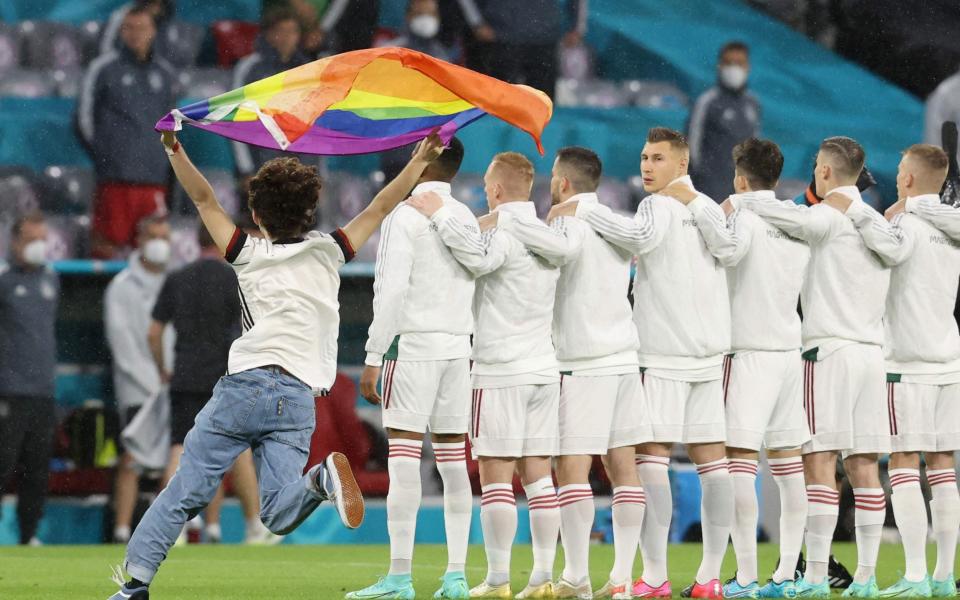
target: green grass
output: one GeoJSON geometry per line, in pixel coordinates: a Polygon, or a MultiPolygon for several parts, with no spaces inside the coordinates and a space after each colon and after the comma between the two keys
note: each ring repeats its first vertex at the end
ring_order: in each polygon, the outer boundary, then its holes
{"type": "MultiPolygon", "coordinates": [[[[345,592],[366,586],[384,573],[388,565],[389,552],[387,546],[304,546],[282,545],[270,548],[238,546],[195,546],[173,549],[151,588],[154,600],[232,599],[237,600],[281,600],[341,598],[345,592]]],[[[15,600],[63,598],[105,599],[117,589],[109,580],[110,565],[122,561],[122,546],[49,546],[40,548],[0,547],[0,600],[15,600]]],[[[431,598],[446,565],[446,551],[443,546],[424,545],[416,547],[414,581],[419,598],[431,598]]],[[[700,556],[700,545],[671,545],[670,552],[671,580],[677,593],[694,578],[700,556]]],[[[881,549],[878,577],[881,587],[893,583],[902,572],[902,551],[898,545],[884,544],[881,549]]],[[[596,588],[605,582],[612,560],[613,548],[609,545],[591,546],[591,575],[596,588]]],[[[532,560],[530,546],[515,546],[513,562],[513,587],[518,592],[526,582],[532,560]]],[[[467,574],[471,585],[479,583],[486,572],[482,546],[471,546],[467,574]]],[[[758,551],[761,578],[768,577],[776,561],[777,547],[762,543],[758,551]]],[[[856,550],[852,544],[835,544],[835,554],[852,572],[856,564],[856,550]]],[[[733,574],[732,551],[728,552],[723,572],[726,577],[733,574]]],[[[931,567],[934,554],[931,546],[931,567]]]]}

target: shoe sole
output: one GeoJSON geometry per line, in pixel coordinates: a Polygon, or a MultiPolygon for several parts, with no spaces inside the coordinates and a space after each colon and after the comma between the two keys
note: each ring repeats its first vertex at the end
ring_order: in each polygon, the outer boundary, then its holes
{"type": "Polygon", "coordinates": [[[347,457],[343,453],[335,452],[326,457],[325,464],[329,474],[333,479],[335,494],[334,503],[344,525],[349,528],[356,529],[362,524],[365,514],[365,509],[363,496],[354,476],[347,457]]]}

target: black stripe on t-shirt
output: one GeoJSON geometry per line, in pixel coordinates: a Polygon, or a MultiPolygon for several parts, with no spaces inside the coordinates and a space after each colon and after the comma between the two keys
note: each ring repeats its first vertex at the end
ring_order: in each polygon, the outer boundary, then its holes
{"type": "Polygon", "coordinates": [[[237,227],[224,253],[225,258],[229,263],[233,264],[238,257],[247,240],[247,234],[237,227]]]}
{"type": "Polygon", "coordinates": [[[254,322],[244,295],[242,289],[238,285],[238,291],[241,303],[241,314],[244,326],[247,331],[254,326],[254,322]]]}
{"type": "Polygon", "coordinates": [[[340,247],[345,258],[345,262],[349,262],[354,258],[356,253],[349,240],[342,228],[339,228],[330,233],[331,236],[340,247]]]}

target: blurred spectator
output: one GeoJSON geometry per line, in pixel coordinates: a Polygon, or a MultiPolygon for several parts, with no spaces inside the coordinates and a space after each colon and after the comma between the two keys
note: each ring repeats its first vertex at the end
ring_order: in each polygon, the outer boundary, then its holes
{"type": "Polygon", "coordinates": [[[54,382],[56,362],[55,322],[58,305],[59,281],[55,272],[46,266],[46,249],[47,227],[41,214],[35,213],[19,218],[13,225],[11,247],[11,265],[0,262],[0,359],[0,497],[4,492],[4,487],[14,474],[19,478],[19,495],[17,509],[21,544],[36,543],[35,535],[43,510],[48,484],[48,471],[56,422],[54,396],[54,382]]]}
{"type": "Polygon", "coordinates": [[[85,76],[78,101],[77,120],[81,140],[87,147],[93,161],[97,179],[92,231],[92,254],[99,258],[115,257],[119,250],[132,246],[136,240],[137,223],[146,216],[165,213],[169,166],[162,150],[155,142],[154,126],[157,119],[175,105],[176,76],[170,64],[152,51],[157,28],[150,11],[138,6],[130,9],[124,17],[120,31],[123,48],[106,53],[92,62],[85,76]]]}
{"type": "MultiPolygon", "coordinates": [[[[527,0],[520,2],[509,0],[458,0],[466,21],[474,34],[467,50],[467,66],[497,78],[514,83],[523,83],[554,96],[558,68],[557,53],[563,30],[560,0],[527,0]]],[[[571,12],[569,21],[575,25],[564,35],[564,43],[574,45],[580,42],[586,26],[587,0],[572,0],[566,4],[571,12]]]]}
{"type": "Polygon", "coordinates": [[[184,39],[190,37],[189,25],[175,17],[176,9],[175,0],[137,0],[127,3],[113,11],[106,25],[100,41],[100,53],[105,54],[113,50],[121,50],[123,46],[120,33],[125,17],[132,9],[148,11],[154,18],[156,24],[157,32],[154,48],[155,53],[176,67],[191,67],[197,59],[198,46],[183,43],[184,39]]]}
{"type": "MultiPolygon", "coordinates": [[[[236,273],[223,258],[206,228],[201,225],[198,233],[201,255],[197,261],[169,275],[163,285],[153,309],[148,336],[150,350],[161,381],[170,385],[171,444],[169,461],[162,481],[164,488],[178,468],[185,438],[197,415],[212,395],[213,389],[222,375],[227,372],[230,346],[240,334],[240,303],[236,273]],[[164,352],[163,339],[168,324],[176,331],[175,357],[172,374],[166,368],[170,358],[164,352]],[[201,291],[207,301],[197,303],[197,296],[201,291]]],[[[239,456],[232,471],[234,488],[240,500],[246,520],[246,539],[252,543],[281,539],[270,533],[260,520],[257,481],[251,452],[247,450],[239,456]]],[[[205,511],[207,541],[217,542],[221,541],[220,512],[223,499],[223,484],[205,511]]]]}
{"type": "MultiPolygon", "coordinates": [[[[264,15],[261,29],[262,33],[257,42],[257,51],[238,62],[234,70],[233,88],[238,88],[247,84],[304,64],[309,60],[298,48],[301,40],[301,26],[296,14],[288,8],[279,7],[272,9],[264,15]]],[[[235,162],[243,193],[245,198],[248,181],[265,161],[285,154],[280,151],[268,149],[239,142],[233,142],[235,162]]],[[[316,156],[300,155],[301,161],[307,164],[319,164],[320,159],[316,156]]]]}
{"type": "MultiPolygon", "coordinates": [[[[131,422],[139,409],[161,391],[162,382],[148,344],[148,333],[151,319],[150,314],[165,279],[167,265],[171,254],[170,225],[163,217],[147,217],[139,222],[138,249],[131,254],[128,266],[112,279],[106,290],[104,304],[104,318],[107,341],[112,354],[114,389],[122,428],[131,422]]],[[[129,452],[124,452],[119,462],[115,485],[115,516],[114,541],[124,543],[129,539],[133,514],[137,498],[140,473],[129,452]]],[[[165,341],[165,357],[173,358],[173,336],[167,335],[165,341]]]]}
{"type": "Polygon", "coordinates": [[[407,8],[405,25],[399,36],[377,45],[403,47],[418,51],[448,62],[457,62],[459,58],[457,50],[442,43],[438,37],[441,26],[441,18],[437,0],[410,0],[407,8]]]}
{"type": "Polygon", "coordinates": [[[743,42],[733,41],[724,45],[719,52],[717,68],[718,83],[698,98],[691,111],[687,129],[687,135],[690,151],[691,174],[699,190],[718,202],[722,202],[733,190],[732,178],[733,169],[732,148],[743,140],[760,135],[760,107],[756,98],[747,88],[750,67],[748,47],[743,42]]]}
{"type": "Polygon", "coordinates": [[[960,124],[960,71],[942,82],[926,99],[925,109],[924,142],[938,146],[942,146],[941,131],[942,124],[946,121],[953,121],[960,124]]]}
{"type": "Polygon", "coordinates": [[[367,48],[372,45],[374,32],[379,21],[379,0],[263,0],[263,14],[277,8],[291,8],[304,27],[303,48],[308,55],[315,57],[325,50],[329,53],[338,53],[367,48]]]}

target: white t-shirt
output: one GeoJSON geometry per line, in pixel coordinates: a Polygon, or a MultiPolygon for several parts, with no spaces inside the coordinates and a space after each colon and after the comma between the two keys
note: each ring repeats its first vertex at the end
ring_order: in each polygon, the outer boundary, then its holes
{"type": "Polygon", "coordinates": [[[354,251],[343,231],[339,229],[330,234],[309,231],[303,239],[271,241],[250,236],[237,229],[225,253],[226,258],[237,272],[241,304],[243,335],[232,344],[227,371],[231,374],[259,367],[278,365],[311,387],[317,395],[331,387],[336,376],[337,346],[339,327],[339,267],[354,257],[354,251]]]}

